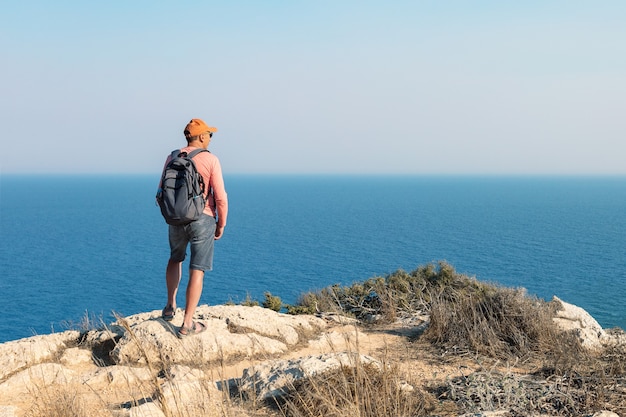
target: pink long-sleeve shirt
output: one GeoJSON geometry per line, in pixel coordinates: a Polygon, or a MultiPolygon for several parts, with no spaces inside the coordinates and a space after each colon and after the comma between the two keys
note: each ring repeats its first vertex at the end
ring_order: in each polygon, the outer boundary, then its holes
{"type": "MultiPolygon", "coordinates": [[[[210,152],[199,152],[193,159],[198,171],[203,177],[206,189],[205,194],[207,201],[204,211],[204,213],[217,218],[217,226],[222,227],[226,226],[228,211],[228,201],[222,174],[221,166],[218,158],[210,152]],[[212,193],[208,194],[211,189],[212,193]]],[[[180,151],[189,153],[198,147],[186,146],[180,151]]],[[[167,158],[164,167],[168,164],[171,159],[171,155],[167,158]]]]}

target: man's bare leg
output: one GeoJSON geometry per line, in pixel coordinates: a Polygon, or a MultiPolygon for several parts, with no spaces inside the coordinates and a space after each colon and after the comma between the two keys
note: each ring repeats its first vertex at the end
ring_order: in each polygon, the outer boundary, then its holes
{"type": "Polygon", "coordinates": [[[186,293],[186,302],[185,313],[183,322],[183,326],[190,329],[193,324],[193,317],[201,296],[203,287],[204,271],[198,270],[189,270],[189,281],[186,293]]]}
{"type": "Polygon", "coordinates": [[[182,262],[174,262],[170,260],[167,265],[166,272],[167,298],[167,303],[166,307],[171,306],[175,311],[176,307],[176,297],[178,289],[182,275],[182,262]]]}

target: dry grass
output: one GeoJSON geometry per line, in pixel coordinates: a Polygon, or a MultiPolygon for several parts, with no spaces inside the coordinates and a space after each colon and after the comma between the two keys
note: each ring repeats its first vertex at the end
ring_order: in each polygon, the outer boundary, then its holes
{"type": "Polygon", "coordinates": [[[108,417],[112,416],[105,403],[98,401],[97,397],[86,398],[81,387],[71,384],[37,385],[33,386],[31,396],[36,399],[32,404],[31,408],[25,413],[27,417],[108,417]]]}
{"type": "Polygon", "coordinates": [[[396,366],[380,368],[371,364],[362,364],[356,363],[352,366],[344,366],[338,369],[303,379],[295,383],[286,396],[278,401],[284,417],[369,417],[388,416],[407,417],[425,415],[426,412],[434,409],[432,396],[412,386],[400,377],[401,373],[396,366]]]}
{"type": "Polygon", "coordinates": [[[581,347],[575,343],[575,339],[563,335],[553,321],[554,311],[551,305],[526,295],[525,291],[520,289],[512,289],[471,283],[464,287],[436,295],[431,304],[430,325],[424,336],[433,343],[448,349],[454,348],[463,351],[469,351],[500,359],[525,358],[537,352],[548,352],[556,346],[566,346],[574,352],[582,352],[581,347]]]}

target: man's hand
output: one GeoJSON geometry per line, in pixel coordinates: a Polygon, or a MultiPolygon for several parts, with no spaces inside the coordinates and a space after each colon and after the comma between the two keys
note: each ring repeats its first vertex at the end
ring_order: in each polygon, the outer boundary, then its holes
{"type": "Polygon", "coordinates": [[[224,231],[224,226],[216,226],[215,236],[214,238],[215,240],[219,240],[222,236],[224,231]]]}

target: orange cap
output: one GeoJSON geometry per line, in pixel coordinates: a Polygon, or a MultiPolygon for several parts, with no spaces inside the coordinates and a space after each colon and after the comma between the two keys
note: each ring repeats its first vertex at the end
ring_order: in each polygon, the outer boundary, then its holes
{"type": "Polygon", "coordinates": [[[185,128],[184,132],[185,136],[197,136],[203,133],[210,132],[217,132],[218,128],[209,126],[201,119],[192,119],[185,128]]]}

